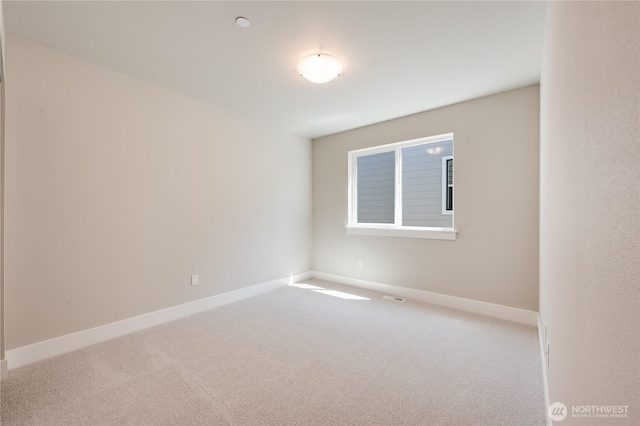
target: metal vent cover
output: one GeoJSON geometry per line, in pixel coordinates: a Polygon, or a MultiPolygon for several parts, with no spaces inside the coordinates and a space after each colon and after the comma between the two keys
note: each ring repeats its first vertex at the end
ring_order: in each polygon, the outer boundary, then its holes
{"type": "Polygon", "coordinates": [[[392,296],[386,295],[382,298],[385,299],[390,300],[398,302],[403,302],[406,300],[403,298],[392,296]]]}

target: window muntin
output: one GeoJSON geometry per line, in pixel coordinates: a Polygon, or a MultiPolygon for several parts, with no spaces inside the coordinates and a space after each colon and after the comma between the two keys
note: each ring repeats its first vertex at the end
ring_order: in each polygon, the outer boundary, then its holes
{"type": "Polygon", "coordinates": [[[349,152],[349,227],[360,227],[385,229],[440,230],[453,230],[453,133],[349,152]]]}

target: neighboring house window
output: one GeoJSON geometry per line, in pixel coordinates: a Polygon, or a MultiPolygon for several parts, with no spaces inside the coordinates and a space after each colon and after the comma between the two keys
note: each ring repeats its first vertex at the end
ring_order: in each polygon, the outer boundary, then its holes
{"type": "Polygon", "coordinates": [[[453,156],[443,156],[442,159],[442,214],[453,214],[453,156]]]}
{"type": "Polygon", "coordinates": [[[453,134],[435,136],[358,150],[349,152],[349,217],[347,229],[349,233],[356,234],[402,236],[447,239],[455,239],[455,232],[453,228],[453,134]]]}

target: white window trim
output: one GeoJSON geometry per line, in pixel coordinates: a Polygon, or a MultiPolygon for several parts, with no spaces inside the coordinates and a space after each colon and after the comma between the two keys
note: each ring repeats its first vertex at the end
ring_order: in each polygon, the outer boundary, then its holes
{"type": "MultiPolygon", "coordinates": [[[[453,155],[442,156],[442,200],[441,204],[442,208],[442,215],[453,215],[453,210],[446,210],[446,206],[448,183],[448,171],[445,163],[449,160],[453,160],[453,155]]],[[[455,195],[455,188],[454,193],[455,195]]]]}
{"type": "Polygon", "coordinates": [[[347,234],[356,235],[381,236],[394,237],[419,238],[445,240],[456,240],[457,236],[457,231],[452,228],[420,227],[400,227],[390,226],[386,227],[382,225],[372,224],[359,224],[354,226],[346,226],[346,230],[347,234]]]}
{"type": "Polygon", "coordinates": [[[420,238],[447,240],[456,240],[457,232],[454,227],[450,228],[430,227],[409,227],[393,224],[362,224],[357,222],[357,185],[355,179],[357,175],[357,158],[364,155],[370,155],[387,152],[395,151],[395,183],[396,187],[394,204],[396,221],[401,223],[402,219],[401,185],[402,169],[402,148],[420,144],[443,142],[454,138],[453,132],[440,135],[416,139],[369,148],[351,151],[348,154],[348,223],[346,227],[346,233],[356,235],[385,236],[397,237],[420,238]]]}

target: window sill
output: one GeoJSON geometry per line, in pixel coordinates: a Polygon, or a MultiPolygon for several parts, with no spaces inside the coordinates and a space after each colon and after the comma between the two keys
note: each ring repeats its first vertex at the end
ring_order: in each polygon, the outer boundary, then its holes
{"type": "Polygon", "coordinates": [[[448,240],[456,240],[457,232],[455,229],[445,228],[430,228],[408,227],[396,228],[398,227],[379,227],[357,225],[355,226],[347,226],[346,229],[347,234],[357,235],[380,236],[394,237],[417,238],[448,240]]]}

